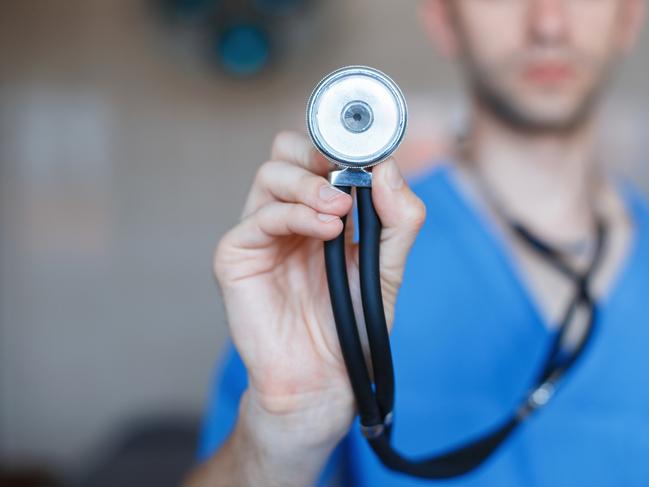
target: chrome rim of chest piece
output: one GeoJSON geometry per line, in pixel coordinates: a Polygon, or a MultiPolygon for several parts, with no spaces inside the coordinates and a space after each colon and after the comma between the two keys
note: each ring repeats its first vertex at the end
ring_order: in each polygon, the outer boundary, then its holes
{"type": "Polygon", "coordinates": [[[334,71],[321,80],[314,89],[307,103],[306,120],[308,131],[315,146],[327,159],[340,166],[350,168],[365,168],[377,164],[389,156],[399,145],[405,133],[407,122],[407,108],[404,96],[394,81],[379,70],[364,66],[349,66],[334,71]]]}

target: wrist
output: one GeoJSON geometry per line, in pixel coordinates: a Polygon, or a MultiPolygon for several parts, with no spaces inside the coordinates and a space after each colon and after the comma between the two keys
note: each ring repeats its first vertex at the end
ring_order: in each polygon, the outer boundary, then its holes
{"type": "Polygon", "coordinates": [[[295,410],[279,412],[268,408],[267,400],[262,400],[254,389],[248,389],[241,398],[239,419],[235,436],[240,450],[239,458],[249,459],[250,463],[244,469],[252,484],[265,485],[309,485],[314,483],[332,451],[348,430],[353,416],[342,405],[332,404],[327,407],[320,405],[313,405],[295,410]]]}
{"type": "Polygon", "coordinates": [[[331,448],[337,444],[348,431],[354,416],[354,404],[353,397],[344,393],[327,395],[320,393],[302,393],[288,398],[264,395],[253,387],[249,387],[241,398],[240,413],[245,420],[248,428],[256,433],[260,440],[267,439],[275,443],[278,434],[285,438],[287,445],[293,445],[297,448],[331,448]]]}

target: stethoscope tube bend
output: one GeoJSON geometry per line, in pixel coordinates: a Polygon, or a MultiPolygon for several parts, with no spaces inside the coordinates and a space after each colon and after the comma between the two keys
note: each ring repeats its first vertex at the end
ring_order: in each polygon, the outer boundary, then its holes
{"type": "MultiPolygon", "coordinates": [[[[498,426],[460,447],[425,459],[410,460],[398,453],[391,445],[395,388],[392,356],[382,297],[380,270],[380,249],[381,223],[372,202],[371,187],[356,187],[359,234],[359,276],[363,311],[373,375],[373,381],[369,374],[355,317],[348,279],[345,249],[345,230],[336,238],[324,243],[325,265],[332,307],[341,350],[357,405],[362,433],[376,454],[387,467],[413,476],[430,479],[442,479],[463,475],[480,466],[508,437],[527,416],[545,404],[554,392],[555,385],[583,352],[591,337],[596,315],[596,307],[589,290],[589,282],[601,258],[606,237],[604,225],[598,221],[596,248],[589,267],[584,273],[577,273],[564,264],[559,254],[549,256],[549,252],[539,250],[543,243],[529,234],[517,229],[525,241],[576,282],[576,292],[567,309],[558,332],[534,386],[524,398],[517,410],[498,426]],[[576,308],[581,305],[587,306],[588,314],[588,328],[571,353],[563,354],[562,341],[576,308]]],[[[335,186],[350,194],[352,186],[335,186]]]]}
{"type": "MultiPolygon", "coordinates": [[[[338,237],[324,243],[325,264],[330,298],[342,355],[356,402],[363,434],[376,454],[387,467],[413,476],[430,479],[441,479],[462,475],[481,465],[525,418],[548,402],[554,393],[557,384],[585,349],[591,337],[596,315],[596,304],[589,289],[592,276],[599,263],[605,241],[605,227],[601,221],[597,222],[596,246],[588,269],[584,273],[573,270],[562,253],[534,236],[521,225],[508,221],[514,234],[534,252],[575,283],[575,292],[533,385],[510,416],[490,431],[460,447],[429,458],[412,460],[404,457],[390,445],[394,419],[395,385],[392,355],[381,289],[380,260],[381,222],[373,204],[371,167],[381,162],[395,150],[404,136],[407,120],[406,103],[400,89],[389,77],[377,70],[363,66],[351,66],[333,72],[318,83],[308,101],[306,118],[308,131],[314,144],[322,154],[340,167],[329,175],[330,184],[349,194],[356,188],[359,238],[359,277],[363,316],[368,341],[370,368],[367,363],[357,325],[349,284],[345,251],[345,229],[338,237]],[[588,327],[576,344],[567,350],[565,337],[579,306],[588,310],[588,327]]],[[[347,218],[343,218],[344,227],[348,225],[347,218]]]]}

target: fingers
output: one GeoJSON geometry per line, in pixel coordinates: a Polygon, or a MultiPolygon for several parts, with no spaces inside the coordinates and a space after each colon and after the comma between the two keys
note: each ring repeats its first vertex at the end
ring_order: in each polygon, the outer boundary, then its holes
{"type": "Polygon", "coordinates": [[[299,132],[291,131],[284,131],[277,134],[273,142],[271,152],[271,159],[276,160],[283,160],[300,166],[310,171],[320,175],[326,174],[331,164],[315,149],[313,145],[307,137],[299,132]]]}
{"type": "Polygon", "coordinates": [[[271,161],[262,165],[258,171],[256,177],[246,201],[242,215],[242,219],[251,214],[264,205],[274,200],[291,201],[300,200],[293,195],[287,195],[280,186],[286,184],[284,179],[273,175],[282,168],[284,176],[290,176],[294,177],[288,182],[293,182],[295,178],[306,177],[304,173],[309,173],[323,177],[328,171],[331,165],[323,156],[316,151],[306,136],[297,132],[285,131],[279,133],[274,139],[271,151],[271,161]],[[279,167],[279,162],[283,162],[287,165],[302,169],[302,174],[295,171],[289,174],[288,169],[279,167]]]}
{"type": "Polygon", "coordinates": [[[425,221],[426,213],[425,205],[412,191],[404,180],[394,159],[391,158],[373,168],[373,177],[372,198],[383,227],[381,238],[381,252],[380,256],[382,277],[390,284],[398,287],[400,283],[407,256],[419,230],[425,221]]]}
{"type": "Polygon", "coordinates": [[[256,197],[248,202],[243,213],[244,218],[270,202],[278,201],[303,204],[320,213],[342,216],[350,211],[352,203],[351,196],[329,184],[325,178],[315,174],[299,166],[283,161],[270,161],[263,164],[258,171],[254,184],[256,197]]]}
{"type": "Polygon", "coordinates": [[[228,246],[238,249],[256,249],[265,247],[273,244],[277,237],[296,235],[324,240],[335,238],[342,230],[343,225],[339,216],[320,213],[305,205],[297,203],[288,203],[276,201],[267,204],[245,219],[224,237],[228,246]]]}

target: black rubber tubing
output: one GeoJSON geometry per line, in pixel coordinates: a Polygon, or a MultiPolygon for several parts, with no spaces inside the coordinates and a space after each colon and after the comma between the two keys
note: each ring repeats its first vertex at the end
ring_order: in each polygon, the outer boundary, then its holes
{"type": "Polygon", "coordinates": [[[445,453],[436,455],[431,458],[414,460],[405,458],[393,449],[388,438],[384,436],[369,440],[370,445],[384,465],[394,470],[416,477],[431,479],[445,479],[463,475],[473,470],[483,463],[504,441],[519,423],[518,417],[513,417],[503,424],[497,427],[488,434],[469,444],[457,447],[445,453]]]}
{"type": "Polygon", "coordinates": [[[395,392],[393,362],[382,296],[380,269],[380,246],[382,226],[372,201],[371,188],[357,188],[359,235],[359,268],[362,303],[371,356],[376,398],[383,420],[393,412],[395,392]]]}
{"type": "MultiPolygon", "coordinates": [[[[373,204],[371,188],[358,187],[356,191],[358,208],[359,242],[359,271],[362,302],[374,377],[375,396],[383,418],[393,411],[395,390],[393,364],[390,344],[382,297],[380,270],[380,242],[382,226],[373,204]]],[[[393,449],[390,443],[390,427],[386,424],[386,432],[378,437],[370,440],[370,444],[383,463],[390,468],[419,477],[434,478],[447,478],[463,474],[475,468],[487,458],[508,435],[517,423],[513,421],[509,421],[478,440],[453,451],[431,458],[416,460],[406,459],[393,449]]]]}
{"type": "MultiPolygon", "coordinates": [[[[344,230],[338,237],[324,243],[326,271],[332,307],[342,353],[356,401],[361,424],[368,427],[382,424],[384,419],[377,402],[365,362],[349,288],[345,252],[344,230]]],[[[414,461],[403,457],[391,447],[388,431],[376,438],[368,441],[379,458],[388,468],[418,477],[443,479],[464,474],[482,463],[507,436],[516,425],[516,421],[510,421],[469,445],[434,458],[414,461]]],[[[379,311],[383,312],[382,296],[380,292],[379,262],[380,222],[371,201],[371,189],[357,188],[359,215],[359,233],[363,235],[359,242],[359,266],[363,266],[361,277],[368,300],[363,297],[364,309],[369,307],[366,303],[380,303],[379,311]]],[[[394,391],[394,381],[392,373],[388,374],[389,380],[379,379],[386,376],[384,364],[386,357],[379,356],[378,351],[387,349],[390,364],[388,370],[392,369],[389,340],[381,346],[375,337],[388,336],[384,318],[376,318],[374,313],[368,313],[366,320],[370,350],[374,350],[373,364],[379,365],[380,373],[375,372],[384,392],[387,385],[393,392],[384,395],[387,414],[391,411],[394,391]],[[379,331],[379,324],[383,324],[384,333],[379,331]]],[[[351,194],[351,188],[339,186],[341,190],[351,194]]]]}
{"type": "MultiPolygon", "coordinates": [[[[368,427],[382,424],[386,414],[391,413],[394,400],[394,379],[392,359],[382,299],[379,259],[381,224],[372,202],[371,188],[357,188],[359,219],[359,262],[362,300],[374,377],[374,386],[369,376],[356,323],[349,287],[345,253],[344,231],[336,238],[325,243],[325,262],[331,302],[338,335],[343,357],[357,403],[361,424],[368,427]]],[[[382,434],[374,438],[368,438],[369,444],[382,462],[391,469],[417,477],[432,479],[441,479],[455,477],[468,473],[484,462],[504,441],[520,423],[521,418],[516,414],[475,441],[430,458],[413,460],[401,456],[390,444],[390,429],[388,425],[382,434]]],[[[588,289],[588,282],[600,259],[605,240],[604,226],[598,226],[598,247],[590,267],[584,275],[580,276],[566,268],[549,246],[538,245],[525,234],[521,234],[538,252],[555,263],[559,270],[572,275],[578,284],[576,295],[565,316],[559,338],[578,304],[583,303],[589,307],[589,323],[588,331],[567,364],[555,364],[555,371],[562,375],[582,353],[592,334],[596,308],[588,289]]],[[[558,339],[551,348],[546,367],[538,381],[543,380],[558,351],[558,339]]],[[[338,186],[343,191],[351,194],[351,187],[338,186]]],[[[344,228],[347,221],[343,218],[344,228]]]]}
{"type": "MultiPolygon", "coordinates": [[[[344,228],[340,235],[334,239],[324,243],[325,264],[329,291],[338,337],[344,361],[358,408],[361,424],[367,427],[375,426],[381,424],[383,419],[376,401],[365,361],[354,312],[349,286],[345,250],[345,233],[344,228]]],[[[337,186],[341,190],[351,194],[351,187],[337,186]]],[[[346,223],[345,217],[342,224],[346,223]]]]}

